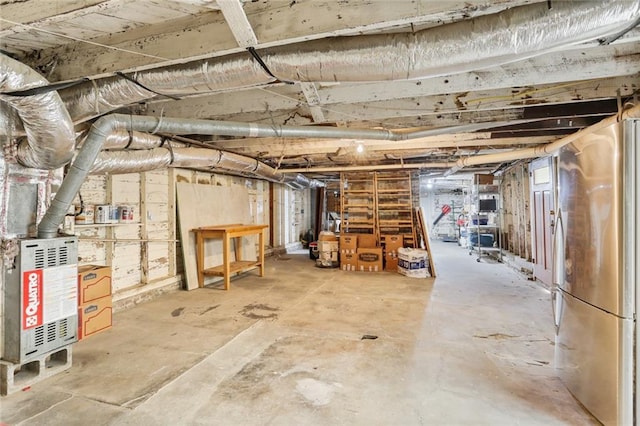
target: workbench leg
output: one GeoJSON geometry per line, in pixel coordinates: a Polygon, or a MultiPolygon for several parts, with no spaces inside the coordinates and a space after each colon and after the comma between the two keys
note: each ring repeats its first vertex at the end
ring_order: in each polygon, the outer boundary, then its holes
{"type": "Polygon", "coordinates": [[[233,239],[234,244],[235,260],[237,261],[241,261],[242,259],[242,238],[244,237],[236,237],[234,238],[233,239]]]}
{"type": "Polygon", "coordinates": [[[223,258],[224,280],[225,290],[229,290],[230,286],[230,266],[231,262],[230,255],[230,240],[229,236],[225,233],[223,240],[223,258]]]}
{"type": "Polygon", "coordinates": [[[259,251],[260,273],[260,277],[264,277],[264,267],[265,269],[264,260],[264,228],[259,234],[259,251]]]}
{"type": "Polygon", "coordinates": [[[198,287],[200,288],[204,287],[204,239],[201,233],[197,231],[196,236],[196,248],[197,252],[196,256],[198,276],[198,287]]]}

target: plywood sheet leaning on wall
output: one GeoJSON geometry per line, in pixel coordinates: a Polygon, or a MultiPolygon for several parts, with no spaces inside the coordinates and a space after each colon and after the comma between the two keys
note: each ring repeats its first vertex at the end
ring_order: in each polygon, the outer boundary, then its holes
{"type": "MultiPolygon", "coordinates": [[[[186,285],[186,290],[198,289],[198,277],[196,259],[196,251],[195,236],[190,230],[198,227],[238,223],[251,224],[249,197],[248,189],[240,186],[226,187],[194,184],[177,182],[176,186],[177,196],[177,207],[180,226],[180,239],[182,247],[186,285]]],[[[205,265],[209,267],[223,264],[222,241],[210,240],[206,242],[205,253],[205,265]]],[[[256,258],[256,236],[243,237],[242,246],[242,257],[246,259],[256,258]]],[[[214,277],[205,277],[205,285],[222,279],[214,277]]]]}
{"type": "MultiPolygon", "coordinates": [[[[422,207],[415,207],[415,214],[418,230],[420,236],[419,240],[422,239],[422,243],[424,244],[424,248],[428,254],[429,272],[431,277],[435,278],[436,276],[435,266],[430,245],[430,240],[429,236],[428,227],[424,219],[424,213],[422,207]]],[[[419,243],[415,245],[420,249],[420,245],[419,243]]]]}

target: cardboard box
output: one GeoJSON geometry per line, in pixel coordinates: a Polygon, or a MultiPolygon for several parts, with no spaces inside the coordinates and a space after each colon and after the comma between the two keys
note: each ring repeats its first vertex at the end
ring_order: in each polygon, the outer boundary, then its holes
{"type": "Polygon", "coordinates": [[[398,258],[395,256],[385,256],[384,270],[386,271],[393,272],[397,272],[398,268],[398,258]]]}
{"type": "Polygon", "coordinates": [[[357,251],[357,271],[374,272],[379,272],[383,270],[383,265],[382,248],[358,248],[357,251]]]}
{"type": "Polygon", "coordinates": [[[78,339],[80,340],[94,335],[102,331],[109,329],[112,325],[112,298],[110,295],[92,301],[92,302],[81,305],[78,309],[78,339]]]}
{"type": "Polygon", "coordinates": [[[86,303],[111,295],[112,290],[111,285],[111,268],[107,266],[91,265],[83,265],[78,268],[78,305],[81,306],[86,303]]]}
{"type": "Polygon", "coordinates": [[[340,258],[340,269],[344,271],[356,271],[358,263],[357,260],[357,253],[341,253],[340,258]]]}
{"type": "Polygon", "coordinates": [[[338,262],[339,246],[339,241],[318,241],[318,247],[319,259],[324,262],[338,262]]]}
{"type": "Polygon", "coordinates": [[[388,235],[384,236],[385,252],[385,256],[392,255],[397,258],[397,250],[402,247],[404,243],[404,239],[403,235],[399,234],[400,235],[388,235]]]}
{"type": "Polygon", "coordinates": [[[475,184],[484,185],[492,185],[494,180],[494,176],[489,174],[475,174],[474,178],[474,182],[475,184]]]}
{"type": "Polygon", "coordinates": [[[426,250],[410,248],[400,248],[398,251],[398,272],[406,276],[418,278],[425,278],[429,276],[428,269],[428,254],[426,250]]]}
{"type": "Polygon", "coordinates": [[[357,242],[358,246],[356,247],[361,248],[376,248],[377,246],[376,236],[372,234],[360,234],[359,233],[357,242]]]}
{"type": "Polygon", "coordinates": [[[332,232],[328,231],[321,231],[319,234],[318,241],[338,241],[338,237],[332,232]]]}
{"type": "Polygon", "coordinates": [[[349,254],[355,254],[357,248],[358,234],[344,234],[340,236],[339,246],[340,248],[340,255],[349,254]]]}

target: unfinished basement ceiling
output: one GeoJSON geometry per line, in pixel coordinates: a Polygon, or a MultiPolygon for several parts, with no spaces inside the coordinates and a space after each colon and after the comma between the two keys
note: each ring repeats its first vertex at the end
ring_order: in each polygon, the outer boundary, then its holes
{"type": "MultiPolygon", "coordinates": [[[[579,28],[584,38],[559,33],[558,41],[522,54],[517,34],[499,30],[566,14],[573,7],[587,10],[587,15],[564,22],[576,28],[589,21],[588,8],[592,6],[598,18],[606,19],[608,9],[640,11],[639,1],[577,2],[506,0],[501,1],[303,0],[172,0],[4,0],[0,6],[0,50],[42,74],[51,83],[74,82],[78,84],[58,90],[79,130],[98,116],[112,111],[168,117],[222,120],[274,125],[383,129],[399,132],[426,131],[424,137],[406,140],[190,137],[218,148],[256,158],[279,170],[305,171],[309,177],[325,177],[342,168],[420,164],[423,173],[440,173],[460,158],[506,151],[550,142],[615,114],[622,104],[637,97],[640,68],[638,15],[633,15],[617,29],[600,22],[606,37],[579,28]],[[117,102],[100,102],[86,95],[98,87],[124,87],[133,94],[117,102]],[[443,58],[444,66],[412,74],[414,64],[438,62],[443,58]],[[194,69],[206,75],[206,84],[192,84],[194,69]],[[409,45],[406,64],[393,56],[409,45]],[[513,50],[508,54],[480,57],[484,51],[513,50]],[[448,55],[460,57],[458,64],[446,64],[448,55]],[[457,30],[474,30],[466,40],[457,30]],[[355,151],[361,143],[365,152],[355,151]]],[[[562,30],[541,26],[527,42],[562,30]]],[[[485,166],[494,170],[502,165],[493,163],[485,166]]]]}

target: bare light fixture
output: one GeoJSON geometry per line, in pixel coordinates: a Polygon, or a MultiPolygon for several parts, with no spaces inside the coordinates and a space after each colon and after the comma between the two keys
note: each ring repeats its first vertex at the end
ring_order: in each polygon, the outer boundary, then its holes
{"type": "Polygon", "coordinates": [[[358,143],[357,147],[356,148],[357,153],[363,153],[364,151],[364,147],[362,143],[358,143]]]}

